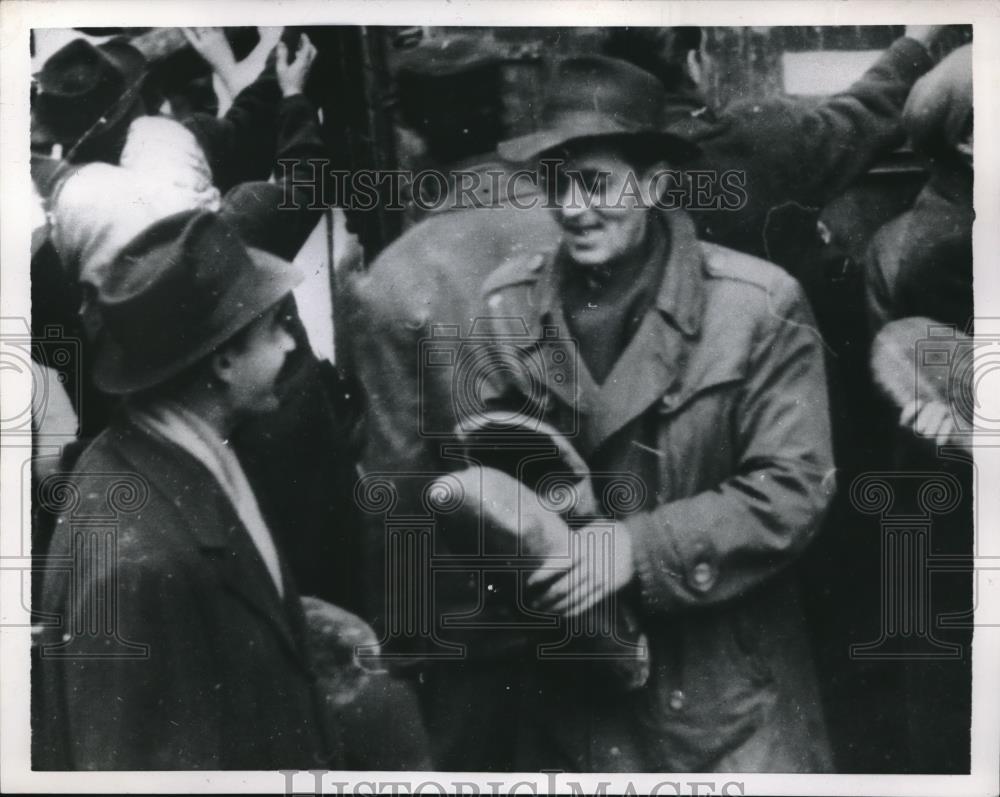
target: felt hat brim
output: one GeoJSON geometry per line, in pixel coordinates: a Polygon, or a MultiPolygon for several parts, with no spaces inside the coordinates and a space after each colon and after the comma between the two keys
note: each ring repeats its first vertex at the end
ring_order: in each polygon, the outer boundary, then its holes
{"type": "Polygon", "coordinates": [[[211,334],[168,363],[155,363],[128,356],[121,343],[102,329],[94,373],[94,384],[104,392],[115,395],[122,395],[152,388],[177,375],[206,356],[273,307],[304,279],[304,274],[286,261],[262,250],[246,247],[253,264],[228,294],[227,301],[233,309],[226,320],[211,334]]]}

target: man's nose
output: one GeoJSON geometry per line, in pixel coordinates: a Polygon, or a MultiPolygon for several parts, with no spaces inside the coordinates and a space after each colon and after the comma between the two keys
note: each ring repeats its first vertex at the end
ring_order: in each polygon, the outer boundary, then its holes
{"type": "Polygon", "coordinates": [[[282,352],[287,353],[293,352],[297,347],[297,343],[295,338],[285,325],[281,325],[279,331],[279,346],[282,352]]]}
{"type": "Polygon", "coordinates": [[[586,197],[583,192],[578,189],[570,188],[564,191],[559,200],[560,210],[560,214],[564,220],[573,220],[582,216],[588,212],[590,208],[586,197]]]}

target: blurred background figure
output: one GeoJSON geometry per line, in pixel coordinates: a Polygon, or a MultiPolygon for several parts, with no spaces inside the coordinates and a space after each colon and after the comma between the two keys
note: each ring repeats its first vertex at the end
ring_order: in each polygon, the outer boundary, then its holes
{"type": "Polygon", "coordinates": [[[888,321],[911,316],[923,316],[971,333],[973,306],[972,277],[973,170],[972,155],[973,124],[971,44],[955,50],[912,88],[904,110],[904,123],[914,150],[925,160],[929,176],[912,207],[882,227],[871,241],[866,264],[866,300],[873,335],[888,321]]]}
{"type": "MultiPolygon", "coordinates": [[[[873,382],[891,433],[886,443],[893,466],[903,471],[942,471],[955,477],[962,493],[956,509],[935,522],[931,553],[967,557],[973,553],[973,485],[971,431],[975,426],[977,384],[973,373],[974,323],[972,237],[973,211],[973,96],[971,44],[954,51],[914,86],[903,113],[912,146],[927,163],[928,179],[910,208],[881,228],[870,243],[866,263],[866,307],[874,340],[871,364],[873,382]],[[945,367],[926,367],[941,362],[945,367]]],[[[914,600],[926,600],[932,636],[938,643],[937,657],[908,659],[902,667],[902,701],[909,769],[915,772],[968,772],[969,742],[971,616],[975,573],[970,566],[936,574],[914,600]],[[949,658],[940,652],[949,644],[964,653],[949,658]]]]}
{"type": "Polygon", "coordinates": [[[398,54],[395,63],[396,108],[398,116],[397,143],[400,165],[414,173],[431,169],[441,176],[440,180],[428,180],[415,187],[422,194],[417,205],[410,196],[407,214],[409,224],[417,221],[430,212],[477,208],[492,208],[516,198],[523,199],[532,192],[530,184],[519,187],[508,180],[518,165],[506,162],[496,153],[496,147],[503,134],[503,64],[506,53],[493,40],[458,34],[428,40],[398,54]]]}

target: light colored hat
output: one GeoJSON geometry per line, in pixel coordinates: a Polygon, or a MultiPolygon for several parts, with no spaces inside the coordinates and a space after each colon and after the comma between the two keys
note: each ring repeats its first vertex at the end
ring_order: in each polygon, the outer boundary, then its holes
{"type": "Polygon", "coordinates": [[[170,186],[149,175],[104,163],[91,163],[74,172],[58,187],[51,203],[52,241],[63,265],[79,282],[87,282],[98,288],[103,284],[109,265],[128,242],[153,223],[181,211],[197,207],[195,194],[175,186],[170,186]]]}
{"type": "Polygon", "coordinates": [[[219,210],[221,202],[219,192],[212,183],[211,172],[203,152],[192,134],[178,122],[166,118],[140,117],[131,123],[119,166],[102,163],[88,164],[70,173],[57,188],[51,200],[52,240],[63,266],[80,281],[100,287],[109,265],[125,245],[144,229],[163,218],[185,210],[219,210]]]}

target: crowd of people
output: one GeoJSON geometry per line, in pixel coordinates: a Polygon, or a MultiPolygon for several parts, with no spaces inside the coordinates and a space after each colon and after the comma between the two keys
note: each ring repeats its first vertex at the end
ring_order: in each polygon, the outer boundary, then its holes
{"type": "MultiPolygon", "coordinates": [[[[293,262],[327,210],[315,201],[314,163],[329,158],[318,109],[305,90],[318,53],[309,36],[269,31],[239,60],[222,29],[185,29],[184,38],[214,73],[215,111],[151,78],[152,59],[135,37],[69,41],[34,76],[32,115],[33,182],[45,220],[32,240],[33,327],[37,336],[56,325],[81,345],[68,398],[36,408],[36,435],[78,431],[56,456],[35,458],[33,740],[35,769],[431,769],[461,771],[833,772],[842,769],[825,715],[823,684],[800,566],[845,499],[831,391],[840,377],[799,276],[811,267],[773,256],[768,241],[775,207],[823,207],[906,141],[926,164],[927,180],[909,208],[872,235],[858,264],[868,400],[893,421],[885,456],[899,467],[933,460],[935,445],[962,444],[962,425],[942,379],[913,394],[912,350],[929,324],[956,326],[955,346],[972,333],[972,81],[969,43],[934,63],[939,27],[909,27],[849,89],[817,103],[779,95],[712,109],[703,98],[716,65],[701,29],[619,29],[599,52],[564,54],[547,65],[537,129],[507,137],[495,106],[502,56],[483,39],[426,40],[400,56],[395,70],[400,158],[447,175],[491,175],[471,208],[444,201],[435,212],[408,212],[407,230],[368,264],[334,278],[338,363],[319,356],[291,292],[304,278],[293,262]],[[663,209],[664,175],[737,175],[723,197],[712,183],[695,207],[663,209]],[[547,175],[526,193],[510,176],[523,169],[547,175]],[[114,529],[95,538],[95,518],[114,529]]],[[[962,738],[954,751],[901,765],[962,771],[962,738]]],[[[962,675],[948,685],[951,706],[969,705],[962,675]]],[[[445,179],[448,195],[465,196],[467,186],[445,179]]]]}

